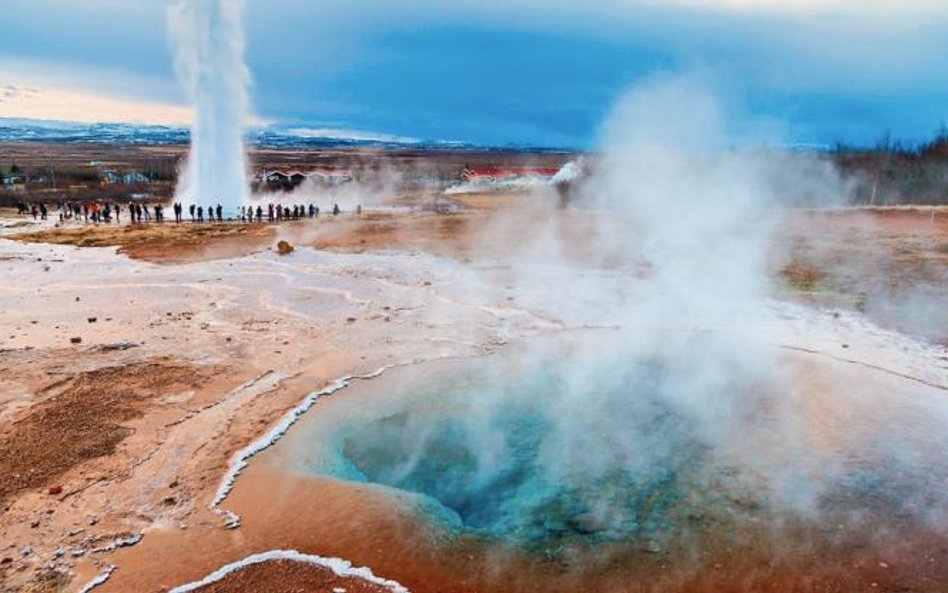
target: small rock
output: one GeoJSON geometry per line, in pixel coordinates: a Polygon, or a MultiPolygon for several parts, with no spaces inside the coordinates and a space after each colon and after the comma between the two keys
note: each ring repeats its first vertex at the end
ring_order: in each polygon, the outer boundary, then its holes
{"type": "Polygon", "coordinates": [[[56,549],[54,553],[56,558],[61,558],[65,553],[65,549],[62,547],[60,547],[56,549]]]}
{"type": "Polygon", "coordinates": [[[38,520],[33,520],[32,522],[31,520],[30,527],[33,528],[38,528],[40,524],[40,521],[38,520]]]}
{"type": "Polygon", "coordinates": [[[76,296],[78,297],[75,297],[75,301],[78,302],[80,301],[80,297],[76,296]]]}
{"type": "Polygon", "coordinates": [[[347,320],[348,323],[353,323],[357,321],[358,320],[354,317],[348,317],[347,320]]]}
{"type": "Polygon", "coordinates": [[[4,558],[0,559],[0,564],[9,564],[13,562],[13,558],[9,557],[2,557],[4,558]]]}
{"type": "Polygon", "coordinates": [[[31,546],[26,546],[20,550],[20,554],[25,557],[30,556],[33,552],[33,550],[31,546]]]}
{"type": "Polygon", "coordinates": [[[176,488],[179,484],[178,480],[176,479],[169,484],[169,488],[176,488]]]}
{"type": "Polygon", "coordinates": [[[92,526],[96,525],[98,522],[98,518],[94,516],[90,516],[88,519],[88,523],[91,527],[92,526]]]}
{"type": "Polygon", "coordinates": [[[97,322],[97,317],[91,317],[87,318],[88,323],[93,323],[97,322]]]}
{"type": "Polygon", "coordinates": [[[50,495],[58,495],[62,493],[63,491],[63,487],[58,485],[57,486],[53,486],[49,488],[48,493],[50,495]]]}
{"type": "Polygon", "coordinates": [[[291,244],[284,240],[282,240],[277,243],[277,250],[280,255],[286,255],[293,252],[295,248],[291,244]]]}
{"type": "Polygon", "coordinates": [[[72,344],[79,344],[82,342],[82,338],[80,337],[73,337],[69,339],[72,344]]]}
{"type": "Polygon", "coordinates": [[[176,498],[172,496],[168,496],[163,499],[162,503],[167,506],[173,506],[177,504],[176,498]]]}

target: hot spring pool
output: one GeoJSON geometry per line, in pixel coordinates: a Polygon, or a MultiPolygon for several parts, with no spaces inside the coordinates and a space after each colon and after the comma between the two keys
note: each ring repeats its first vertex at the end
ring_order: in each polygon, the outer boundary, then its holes
{"type": "MultiPolygon", "coordinates": [[[[790,521],[851,517],[864,513],[915,513],[924,507],[944,511],[945,469],[929,465],[925,451],[908,447],[888,451],[863,440],[874,429],[872,412],[863,427],[850,416],[810,418],[812,403],[795,401],[787,392],[774,399],[750,376],[737,381],[681,381],[682,367],[659,358],[632,358],[620,365],[587,343],[571,341],[552,348],[514,347],[490,356],[392,370],[375,380],[358,383],[319,405],[296,428],[279,461],[296,472],[367,484],[413,502],[414,511],[452,533],[470,535],[531,549],[556,550],[564,546],[622,543],[657,553],[710,534],[717,540],[734,539],[790,521]],[[828,443],[820,431],[845,429],[851,432],[828,443]],[[704,391],[682,397],[680,389],[704,391]]],[[[947,443],[916,424],[919,447],[947,443]]],[[[888,422],[913,421],[912,413],[888,422]]]]}

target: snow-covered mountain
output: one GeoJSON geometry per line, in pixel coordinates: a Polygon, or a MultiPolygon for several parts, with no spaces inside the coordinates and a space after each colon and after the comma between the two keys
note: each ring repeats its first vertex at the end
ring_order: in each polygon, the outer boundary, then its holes
{"type": "MultiPolygon", "coordinates": [[[[187,127],[115,123],[84,123],[8,118],[0,118],[0,142],[22,141],[66,143],[89,143],[163,145],[185,144],[189,142],[190,134],[187,127]]],[[[450,150],[483,149],[545,151],[550,149],[525,146],[491,147],[456,141],[428,140],[367,132],[332,128],[271,125],[249,129],[246,138],[249,145],[267,148],[332,148],[359,147],[450,150]]]]}

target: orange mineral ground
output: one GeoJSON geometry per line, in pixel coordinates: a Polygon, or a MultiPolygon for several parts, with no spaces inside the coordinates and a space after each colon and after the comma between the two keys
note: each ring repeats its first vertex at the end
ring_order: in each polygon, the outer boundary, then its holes
{"type": "MultiPolygon", "coordinates": [[[[517,200],[466,196],[451,215],[395,208],[273,225],[36,226],[4,209],[0,220],[0,590],[14,592],[84,591],[99,576],[95,592],[172,592],[252,555],[281,549],[341,560],[370,569],[384,584],[296,560],[272,560],[229,572],[217,581],[187,590],[206,591],[416,591],[843,592],[876,591],[931,593],[948,590],[948,528],[914,514],[851,514],[841,523],[798,520],[724,533],[707,524],[689,531],[695,540],[663,551],[616,543],[551,558],[442,526],[419,511],[411,496],[376,486],[298,471],[284,461],[313,417],[349,413],[391,394],[386,382],[463,361],[510,353],[523,342],[586,332],[607,332],[622,324],[607,304],[576,299],[559,308],[549,299],[566,288],[543,278],[544,244],[531,238],[554,235],[570,247],[560,255],[580,281],[592,267],[611,278],[648,278],[649,267],[597,254],[590,214],[570,210],[540,218],[535,196],[517,200]],[[275,446],[267,447],[307,397],[345,376],[373,376],[317,400],[275,446]],[[241,450],[261,450],[238,475],[220,506],[211,507],[241,450]],[[240,526],[230,530],[224,510],[240,515],[240,526]],[[276,253],[280,239],[295,247],[287,256],[276,253]]],[[[795,407],[805,448],[821,459],[883,442],[939,443],[927,431],[944,417],[919,411],[918,401],[948,403],[948,318],[944,317],[948,266],[948,210],[855,209],[793,212],[782,221],[768,262],[775,316],[735,322],[756,328],[793,377],[795,407]]],[[[798,454],[766,439],[727,451],[736,458],[798,454]]],[[[932,463],[931,491],[946,492],[943,450],[931,459],[909,458],[905,463],[932,463]]],[[[673,328],[680,337],[695,328],[673,328]]]]}

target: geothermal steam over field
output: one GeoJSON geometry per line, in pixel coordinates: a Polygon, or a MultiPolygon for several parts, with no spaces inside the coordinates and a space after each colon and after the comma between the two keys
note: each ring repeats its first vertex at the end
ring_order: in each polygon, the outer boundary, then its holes
{"type": "MultiPolygon", "coordinates": [[[[859,379],[823,360],[804,358],[780,346],[773,332],[791,312],[772,299],[766,268],[784,203],[845,194],[846,185],[833,169],[813,156],[780,156],[726,149],[730,135],[721,102],[689,77],[659,77],[621,98],[605,126],[599,167],[575,199],[571,220],[589,230],[581,256],[548,211],[508,265],[524,295],[572,325],[573,331],[512,342],[499,354],[424,370],[389,372],[377,381],[379,395],[358,396],[308,417],[284,459],[296,471],[378,488],[453,536],[472,537],[581,570],[612,559],[631,574],[644,574],[653,555],[669,561],[681,575],[703,573],[707,556],[737,548],[747,559],[757,553],[803,557],[822,544],[842,555],[876,525],[865,517],[883,518],[884,529],[925,531],[944,522],[948,507],[942,488],[947,477],[937,458],[948,444],[938,428],[948,422],[948,410],[939,391],[879,374],[859,379]],[[875,436],[889,431],[900,436],[897,442],[881,441],[875,436]],[[841,416],[831,407],[845,401],[841,416]],[[826,525],[839,533],[825,538],[826,525]],[[669,118],[655,125],[659,111],[669,118]]],[[[485,242],[501,243],[506,227],[485,232],[485,242]]],[[[615,590],[589,577],[582,590],[615,590]]],[[[762,565],[744,567],[754,578],[770,570],[762,565]]]]}
{"type": "Polygon", "coordinates": [[[249,192],[246,170],[247,166],[243,135],[248,109],[248,88],[250,77],[243,58],[242,0],[178,0],[169,10],[169,23],[175,46],[177,72],[195,107],[195,118],[192,128],[190,157],[179,181],[176,193],[180,199],[209,205],[222,204],[226,212],[233,212],[247,200],[249,192]]]}

